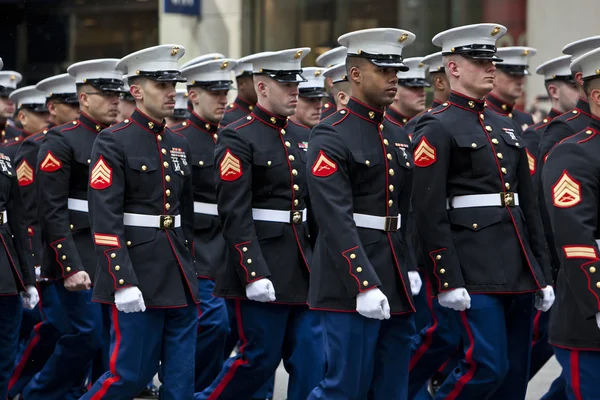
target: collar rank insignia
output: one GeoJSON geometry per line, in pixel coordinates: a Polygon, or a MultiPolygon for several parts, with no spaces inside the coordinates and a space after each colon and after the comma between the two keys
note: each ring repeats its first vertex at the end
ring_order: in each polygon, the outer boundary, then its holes
{"type": "Polygon", "coordinates": [[[28,186],[34,182],[34,173],[32,167],[28,164],[27,160],[23,160],[17,169],[17,175],[19,186],[28,186]]]}
{"type": "Polygon", "coordinates": [[[423,137],[417,146],[414,152],[414,164],[419,167],[427,167],[435,163],[436,159],[436,150],[426,139],[426,137],[423,137]]]}
{"type": "Polygon", "coordinates": [[[319,177],[327,177],[335,173],[338,168],[336,163],[325,155],[325,153],[321,150],[317,159],[313,165],[312,170],[312,175],[319,177]]]}
{"type": "Polygon", "coordinates": [[[580,183],[570,176],[566,170],[565,170],[559,179],[552,188],[554,206],[558,208],[567,208],[575,206],[581,202],[581,187],[580,183]]]}
{"type": "Polygon", "coordinates": [[[242,165],[241,160],[237,157],[227,148],[225,155],[221,161],[220,166],[220,175],[222,180],[227,181],[234,181],[240,178],[243,174],[242,169],[242,165]]]}
{"type": "Polygon", "coordinates": [[[60,160],[56,157],[55,157],[51,151],[48,151],[48,152],[46,156],[43,160],[40,165],[40,170],[46,172],[54,172],[58,170],[62,167],[62,164],[60,160]]]}
{"type": "Polygon", "coordinates": [[[110,187],[112,184],[112,170],[105,161],[101,155],[93,168],[90,174],[90,185],[93,189],[100,190],[110,187]]]}

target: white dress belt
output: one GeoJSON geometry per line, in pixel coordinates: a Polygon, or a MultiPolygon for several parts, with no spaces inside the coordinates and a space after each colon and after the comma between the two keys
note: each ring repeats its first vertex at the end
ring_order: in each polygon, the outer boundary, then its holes
{"type": "Polygon", "coordinates": [[[518,193],[508,192],[503,192],[499,193],[457,196],[447,200],[447,209],[458,208],[487,207],[503,207],[507,206],[511,207],[515,206],[519,206],[519,197],[518,193]]]}
{"type": "Polygon", "coordinates": [[[0,224],[6,224],[8,221],[7,215],[7,211],[5,210],[1,212],[1,219],[0,224]]]}
{"type": "Polygon", "coordinates": [[[597,246],[600,250],[600,239],[599,239],[597,240],[596,241],[597,246]]]}
{"type": "Polygon", "coordinates": [[[68,209],[70,210],[84,212],[88,212],[89,210],[88,205],[88,201],[86,200],[77,199],[73,198],[68,198],[68,209]]]}
{"type": "Polygon", "coordinates": [[[144,227],[162,229],[171,229],[181,227],[181,215],[152,215],[129,213],[123,213],[123,222],[125,226],[144,227]]]}
{"type": "Polygon", "coordinates": [[[194,202],[194,212],[198,214],[201,214],[218,216],[218,212],[216,204],[200,202],[194,202]]]}
{"type": "Polygon", "coordinates": [[[401,215],[388,217],[368,215],[364,214],[354,213],[353,218],[357,227],[364,228],[379,230],[388,232],[393,231],[397,231],[401,226],[401,215]]]}
{"type": "Polygon", "coordinates": [[[258,208],[252,208],[252,216],[255,221],[274,222],[297,224],[307,221],[307,213],[306,209],[289,211],[283,210],[262,209],[258,208]]]}

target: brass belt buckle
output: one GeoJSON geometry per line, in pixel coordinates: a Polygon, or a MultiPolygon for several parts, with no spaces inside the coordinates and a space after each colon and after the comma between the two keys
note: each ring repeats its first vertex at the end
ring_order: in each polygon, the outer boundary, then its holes
{"type": "Polygon", "coordinates": [[[290,223],[293,224],[300,224],[303,222],[302,219],[302,212],[300,211],[291,211],[290,214],[290,223]]]}
{"type": "Polygon", "coordinates": [[[515,205],[515,194],[512,192],[501,192],[500,194],[501,206],[504,207],[514,207],[515,205]]]}
{"type": "Polygon", "coordinates": [[[387,216],[389,217],[385,217],[384,231],[389,232],[394,232],[398,230],[398,216],[387,216]]]}
{"type": "Polygon", "coordinates": [[[4,213],[2,212],[0,212],[0,225],[2,225],[7,221],[4,221],[4,213]]]}
{"type": "Polygon", "coordinates": [[[161,215],[160,218],[160,229],[167,230],[169,230],[174,229],[175,225],[175,220],[174,216],[168,215],[161,215]]]}

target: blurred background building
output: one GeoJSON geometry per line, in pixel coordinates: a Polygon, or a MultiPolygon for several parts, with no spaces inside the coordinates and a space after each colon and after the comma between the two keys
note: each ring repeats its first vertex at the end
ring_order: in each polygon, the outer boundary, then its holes
{"type": "MultiPolygon", "coordinates": [[[[186,47],[185,61],[206,52],[220,52],[234,58],[254,52],[304,46],[314,49],[304,63],[309,66],[319,54],[337,45],[336,38],[349,31],[375,27],[400,27],[416,33],[417,41],[406,49],[406,56],[425,55],[439,50],[430,43],[436,33],[454,26],[482,22],[495,22],[508,26],[508,33],[500,42],[500,46],[527,45],[537,48],[538,54],[532,59],[531,72],[542,62],[560,55],[562,45],[581,38],[598,34],[597,23],[600,13],[597,0],[439,0],[0,0],[0,53],[6,68],[23,72],[26,84],[33,84],[46,77],[63,72],[70,63],[92,58],[111,57],[119,58],[129,53],[155,44],[176,43],[186,47]]],[[[532,75],[528,83],[528,102],[545,93],[541,78],[532,75]]]]}

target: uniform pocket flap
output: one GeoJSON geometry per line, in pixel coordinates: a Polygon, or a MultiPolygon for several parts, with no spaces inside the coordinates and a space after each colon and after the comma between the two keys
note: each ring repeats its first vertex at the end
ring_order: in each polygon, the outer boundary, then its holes
{"type": "Polygon", "coordinates": [[[501,222],[504,209],[498,207],[498,209],[490,209],[489,207],[485,207],[485,209],[469,208],[449,210],[448,214],[449,220],[451,224],[460,226],[474,231],[478,231],[495,224],[501,222]]]}
{"type": "Polygon", "coordinates": [[[473,149],[474,150],[482,148],[488,145],[487,137],[473,136],[455,136],[454,139],[455,142],[458,147],[463,148],[473,149]]]}
{"type": "Polygon", "coordinates": [[[157,235],[158,229],[154,228],[149,228],[133,227],[125,226],[125,237],[128,247],[131,247],[145,243],[151,242],[155,240],[157,235]]]}
{"type": "Polygon", "coordinates": [[[158,169],[158,160],[146,157],[140,157],[132,156],[127,158],[127,163],[131,169],[144,173],[154,171],[158,169]]]}
{"type": "Polygon", "coordinates": [[[276,154],[259,154],[261,153],[253,155],[254,164],[259,166],[270,167],[280,165],[285,161],[283,157],[279,157],[279,154],[275,155],[276,154]]]}
{"type": "Polygon", "coordinates": [[[380,160],[380,154],[375,152],[369,153],[359,150],[351,150],[352,157],[355,162],[370,167],[379,164],[380,160]]]}
{"type": "Polygon", "coordinates": [[[261,240],[265,239],[278,237],[283,235],[284,224],[282,223],[275,222],[255,221],[255,227],[258,239],[261,240]]]}
{"type": "Polygon", "coordinates": [[[192,164],[193,166],[202,168],[211,167],[214,165],[214,158],[212,153],[210,154],[203,154],[193,153],[192,156],[192,164]]]}

